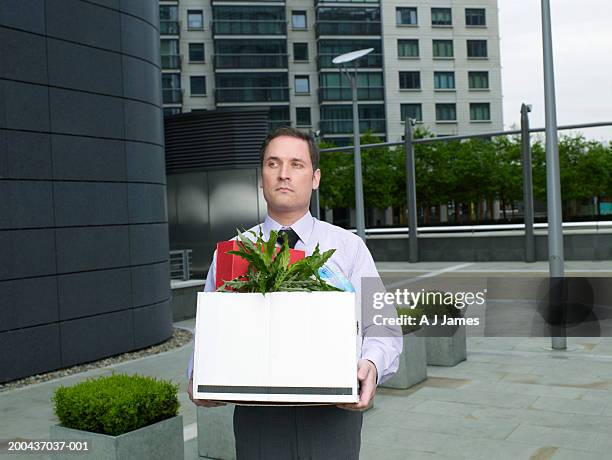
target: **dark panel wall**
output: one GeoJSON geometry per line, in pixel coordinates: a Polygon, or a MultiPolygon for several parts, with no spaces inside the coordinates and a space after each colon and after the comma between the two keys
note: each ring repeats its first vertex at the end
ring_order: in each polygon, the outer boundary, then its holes
{"type": "Polygon", "coordinates": [[[123,0],[22,0],[0,2],[0,351],[0,382],[96,359],[160,342],[171,335],[171,311],[169,305],[168,236],[160,79],[158,16],[158,2],[123,0]]]}

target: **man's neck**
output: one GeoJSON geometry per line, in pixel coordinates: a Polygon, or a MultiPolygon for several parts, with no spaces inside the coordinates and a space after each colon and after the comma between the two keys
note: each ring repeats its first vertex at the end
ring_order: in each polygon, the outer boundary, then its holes
{"type": "Polygon", "coordinates": [[[302,218],[308,211],[308,209],[291,212],[277,212],[268,208],[268,213],[269,217],[273,219],[280,224],[285,227],[289,227],[302,218]]]}

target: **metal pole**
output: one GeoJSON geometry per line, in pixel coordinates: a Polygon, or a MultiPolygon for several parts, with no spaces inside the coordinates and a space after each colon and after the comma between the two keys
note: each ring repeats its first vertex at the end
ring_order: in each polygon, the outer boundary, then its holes
{"type": "Polygon", "coordinates": [[[413,140],[413,120],[406,116],[405,125],[405,136],[406,166],[406,180],[407,202],[409,238],[409,262],[414,263],[418,262],[417,216],[416,188],[415,165],[415,160],[413,140]]]}
{"type": "Polygon", "coordinates": [[[365,228],[364,205],[362,177],[362,169],[361,154],[360,137],[357,86],[357,65],[355,60],[355,71],[352,79],[347,71],[351,84],[352,94],[353,116],[354,155],[355,196],[356,208],[356,224],[357,234],[365,243],[365,228]]]}
{"type": "Polygon", "coordinates": [[[314,189],[313,192],[311,196],[311,212],[312,216],[320,220],[320,198],[319,191],[318,187],[315,191],[314,189]]]}
{"type": "MultiPolygon", "coordinates": [[[[557,129],[555,94],[551,26],[550,4],[549,0],[541,0],[543,48],[545,105],[546,147],[547,197],[548,234],[549,270],[552,284],[556,285],[555,280],[561,280],[564,276],[564,262],[560,182],[557,129]]],[[[561,337],[552,337],[552,349],[567,349],[567,342],[564,329],[561,337]]]]}
{"type": "Polygon", "coordinates": [[[535,262],[535,252],[534,221],[533,196],[532,175],[532,161],[531,156],[528,113],[530,112],[530,106],[523,104],[521,106],[521,130],[522,152],[523,188],[524,219],[525,233],[525,258],[526,262],[535,262]]]}

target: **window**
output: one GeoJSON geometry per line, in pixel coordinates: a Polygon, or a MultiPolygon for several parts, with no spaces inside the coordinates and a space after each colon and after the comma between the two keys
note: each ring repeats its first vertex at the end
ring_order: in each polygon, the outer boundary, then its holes
{"type": "Polygon", "coordinates": [[[454,72],[434,72],[434,89],[455,89],[455,79],[454,72]]]}
{"type": "Polygon", "coordinates": [[[188,29],[203,29],[203,15],[202,10],[188,10],[187,14],[188,22],[188,29]]]}
{"type": "Polygon", "coordinates": [[[396,25],[417,25],[417,7],[396,7],[396,25]]]}
{"type": "Polygon", "coordinates": [[[163,113],[164,117],[167,116],[169,116],[182,113],[181,112],[181,108],[179,107],[164,107],[163,109],[163,113]]]}
{"type": "Polygon", "coordinates": [[[419,43],[417,39],[398,39],[398,57],[403,58],[414,58],[419,57],[419,43]]]}
{"type": "Polygon", "coordinates": [[[295,93],[298,94],[307,94],[310,92],[309,81],[309,76],[295,76],[295,93]]]}
{"type": "Polygon", "coordinates": [[[466,8],[465,12],[466,26],[486,26],[486,20],[485,9],[475,8],[466,8]]]}
{"type": "Polygon", "coordinates": [[[311,112],[309,107],[297,107],[296,110],[296,125],[299,126],[311,126],[311,112]]]}
{"type": "Polygon", "coordinates": [[[453,40],[433,40],[433,58],[452,58],[454,55],[453,44],[453,40]]]}
{"type": "Polygon", "coordinates": [[[293,46],[294,61],[308,61],[308,43],[294,43],[293,46]]]}
{"type": "Polygon", "coordinates": [[[306,29],[307,27],[307,22],[306,11],[292,11],[292,28],[295,29],[306,29]]]}
{"type": "Polygon", "coordinates": [[[487,58],[487,40],[467,40],[467,54],[468,58],[487,58]]]}
{"type": "Polygon", "coordinates": [[[488,71],[472,71],[468,73],[468,77],[469,89],[489,89],[488,71]]]}
{"type": "Polygon", "coordinates": [[[204,62],[205,60],[204,47],[204,43],[189,43],[189,62],[204,62]]]}
{"type": "Polygon", "coordinates": [[[416,71],[409,71],[405,72],[399,72],[400,89],[420,89],[420,72],[416,71]]]}
{"type": "Polygon", "coordinates": [[[418,121],[422,121],[422,105],[417,103],[412,103],[408,104],[400,104],[401,117],[401,121],[405,121],[407,117],[414,119],[418,121]]]}
{"type": "Polygon", "coordinates": [[[451,8],[431,8],[431,20],[433,26],[448,26],[452,25],[452,15],[451,8]]]}
{"type": "Polygon", "coordinates": [[[446,103],[442,104],[436,104],[436,121],[456,121],[456,104],[452,103],[446,103]]]}
{"type": "Polygon", "coordinates": [[[490,121],[490,103],[470,103],[470,121],[490,121]]]}
{"type": "Polygon", "coordinates": [[[190,76],[190,89],[191,95],[206,95],[206,80],[205,76],[190,76]]]}

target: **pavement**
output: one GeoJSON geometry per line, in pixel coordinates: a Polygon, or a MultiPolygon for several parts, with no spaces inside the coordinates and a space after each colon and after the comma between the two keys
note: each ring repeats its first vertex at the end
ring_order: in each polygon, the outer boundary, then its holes
{"type": "MultiPolygon", "coordinates": [[[[612,450],[612,338],[567,338],[568,350],[552,350],[548,338],[482,337],[468,336],[468,359],[452,368],[428,366],[428,380],[407,390],[378,389],[373,408],[364,413],[361,458],[378,460],[397,459],[610,459],[612,450]]],[[[72,385],[88,377],[109,374],[113,371],[143,374],[171,380],[180,385],[180,413],[183,417],[186,460],[198,459],[196,412],[186,393],[186,367],[192,344],[171,351],[0,393],[0,439],[49,439],[49,426],[57,423],[50,400],[54,390],[61,385],[72,385]]],[[[547,274],[547,263],[456,263],[378,263],[382,276],[392,273],[435,274],[456,271],[499,275],[523,272],[547,274]]],[[[612,276],[612,262],[567,262],[565,272],[585,276],[612,276]]],[[[194,319],[177,322],[175,326],[193,329],[194,319]]],[[[35,455],[5,455],[7,459],[36,458],[35,455]]]]}

